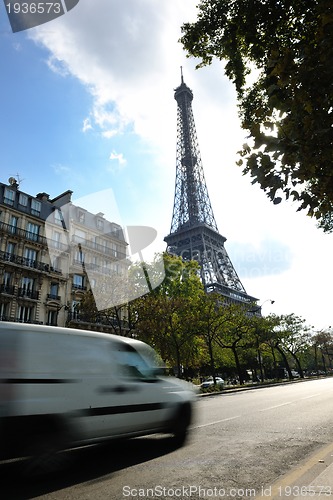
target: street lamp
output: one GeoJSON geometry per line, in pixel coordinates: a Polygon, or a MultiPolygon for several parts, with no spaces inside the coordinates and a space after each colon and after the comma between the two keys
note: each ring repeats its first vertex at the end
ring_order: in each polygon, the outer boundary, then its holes
{"type": "Polygon", "coordinates": [[[263,303],[255,308],[250,309],[249,312],[253,314],[254,314],[260,311],[260,316],[261,314],[261,310],[263,306],[266,302],[270,302],[271,304],[271,305],[275,303],[275,300],[270,299],[266,299],[263,303]]]}

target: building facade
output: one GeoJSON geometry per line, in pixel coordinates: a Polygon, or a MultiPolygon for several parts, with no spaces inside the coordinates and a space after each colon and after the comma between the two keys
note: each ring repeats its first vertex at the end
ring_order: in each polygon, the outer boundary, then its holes
{"type": "Polygon", "coordinates": [[[52,199],[46,192],[33,196],[21,191],[15,178],[10,178],[8,184],[0,183],[0,320],[35,323],[62,326],[79,322],[78,305],[87,290],[100,287],[101,280],[119,279],[128,270],[127,245],[121,225],[106,220],[103,213],[94,214],[71,202],[72,191],[67,191],[52,199]]]}

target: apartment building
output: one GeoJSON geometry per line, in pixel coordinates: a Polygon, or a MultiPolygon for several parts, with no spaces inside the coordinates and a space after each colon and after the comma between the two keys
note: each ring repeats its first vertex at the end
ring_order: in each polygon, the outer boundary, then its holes
{"type": "Polygon", "coordinates": [[[52,199],[47,193],[40,193],[35,196],[23,192],[15,178],[11,177],[6,184],[0,182],[0,320],[35,323],[63,326],[80,321],[78,306],[85,292],[93,287],[100,288],[101,280],[109,280],[126,274],[128,267],[127,246],[121,226],[113,222],[106,220],[103,213],[94,214],[71,202],[72,191],[69,190],[52,199]]]}

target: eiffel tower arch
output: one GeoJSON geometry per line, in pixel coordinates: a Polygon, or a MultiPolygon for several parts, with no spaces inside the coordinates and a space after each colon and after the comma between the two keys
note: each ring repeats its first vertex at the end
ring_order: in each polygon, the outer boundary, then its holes
{"type": "Polygon", "coordinates": [[[175,89],[174,97],[177,102],[177,137],[175,194],[170,234],[163,239],[167,244],[167,252],[181,257],[185,260],[197,260],[200,267],[200,278],[207,292],[217,292],[224,296],[229,302],[244,303],[256,303],[258,299],[248,295],[235,270],[224,246],[226,238],[219,233],[207,189],[199,148],[192,108],[193,93],[185,83],[181,73],[181,85],[175,89]]]}

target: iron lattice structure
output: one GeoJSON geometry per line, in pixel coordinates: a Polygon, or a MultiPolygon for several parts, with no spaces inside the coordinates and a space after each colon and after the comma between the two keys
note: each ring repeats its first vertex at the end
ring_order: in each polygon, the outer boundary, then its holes
{"type": "Polygon", "coordinates": [[[185,260],[195,259],[199,262],[201,280],[207,292],[215,291],[220,293],[232,302],[248,303],[257,302],[255,298],[248,295],[235,270],[224,246],[226,238],[219,233],[208,194],[198,143],[192,108],[193,93],[185,83],[181,74],[181,85],[175,89],[174,97],[177,102],[177,140],[175,193],[173,213],[170,234],[164,238],[167,244],[167,252],[180,256],[185,260]]]}

